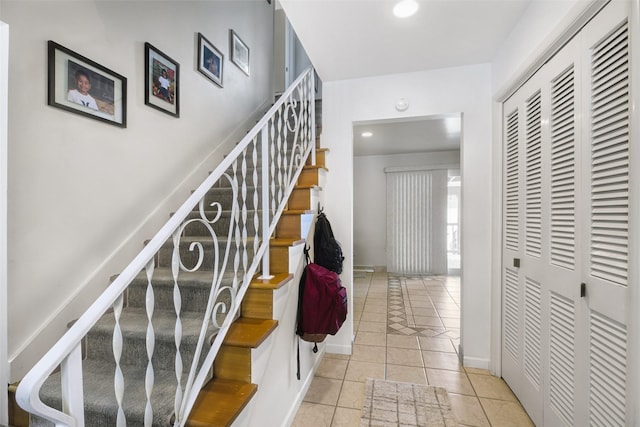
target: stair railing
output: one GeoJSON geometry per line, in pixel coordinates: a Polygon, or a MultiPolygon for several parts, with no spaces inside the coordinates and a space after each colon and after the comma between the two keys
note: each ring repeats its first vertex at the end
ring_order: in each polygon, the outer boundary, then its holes
{"type": "Polygon", "coordinates": [[[315,163],[315,71],[310,68],[301,75],[222,162],[192,194],[144,248],[64,335],[27,374],[20,383],[15,397],[22,408],[59,426],[84,426],[83,369],[82,340],[107,311],[112,310],[115,320],[113,347],[115,365],[114,392],[118,406],[116,426],[126,426],[126,417],[123,408],[125,378],[120,363],[123,347],[123,334],[119,324],[120,316],[126,303],[125,292],[139,275],[145,275],[148,282],[145,307],[148,319],[146,346],[148,361],[144,387],[147,398],[143,425],[152,426],[154,414],[152,395],[154,384],[154,369],[151,362],[155,343],[152,320],[154,309],[153,280],[161,249],[168,244],[173,244],[170,263],[174,284],[173,302],[176,315],[175,332],[176,351],[175,358],[176,385],[174,415],[174,427],[184,425],[199,393],[209,376],[213,362],[251,281],[258,271],[262,260],[262,276],[269,276],[269,241],[310,152],[315,163]],[[181,275],[201,271],[204,265],[211,265],[211,288],[198,341],[188,374],[184,376],[181,349],[182,338],[180,282],[181,275]],[[47,405],[39,398],[40,390],[46,379],[59,367],[61,375],[62,410],[47,405]],[[212,241],[187,241],[187,249],[183,241],[186,229],[195,224],[208,229],[212,241]],[[230,206],[231,218],[226,233],[215,232],[214,226],[230,206]],[[231,187],[233,195],[231,204],[216,199],[216,188],[231,187]]]}

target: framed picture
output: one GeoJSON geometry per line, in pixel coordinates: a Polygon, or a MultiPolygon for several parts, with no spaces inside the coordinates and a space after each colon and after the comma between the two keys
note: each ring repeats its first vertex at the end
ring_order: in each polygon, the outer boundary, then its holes
{"type": "Polygon", "coordinates": [[[48,44],[48,105],[121,127],[126,127],[126,107],[127,79],[99,64],[56,43],[49,39],[48,44]]]}
{"type": "Polygon", "coordinates": [[[243,71],[247,76],[250,74],[249,69],[250,60],[249,53],[249,48],[231,28],[230,33],[230,52],[231,61],[243,71]]]}
{"type": "Polygon", "coordinates": [[[145,45],[145,104],[175,117],[179,117],[179,64],[169,57],[147,42],[145,45]]]}
{"type": "Polygon", "coordinates": [[[223,88],[223,77],[224,57],[222,53],[208,40],[200,33],[198,33],[198,70],[205,76],[219,86],[223,88]]]}

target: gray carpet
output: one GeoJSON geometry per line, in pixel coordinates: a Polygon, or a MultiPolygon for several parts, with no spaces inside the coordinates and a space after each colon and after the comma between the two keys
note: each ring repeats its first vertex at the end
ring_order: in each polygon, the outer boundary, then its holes
{"type": "Polygon", "coordinates": [[[360,426],[390,426],[394,425],[403,426],[438,427],[457,427],[458,425],[452,410],[446,389],[438,387],[388,381],[377,379],[367,379],[365,386],[365,394],[361,417],[360,426]]]}

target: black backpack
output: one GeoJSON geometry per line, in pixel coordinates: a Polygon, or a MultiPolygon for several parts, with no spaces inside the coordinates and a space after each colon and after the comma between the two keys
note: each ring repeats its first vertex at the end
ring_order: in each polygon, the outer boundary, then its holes
{"type": "Polygon", "coordinates": [[[314,253],[315,263],[324,267],[338,274],[342,274],[343,266],[342,268],[344,257],[340,245],[334,237],[331,226],[326,216],[320,208],[316,221],[314,237],[314,253]]]}

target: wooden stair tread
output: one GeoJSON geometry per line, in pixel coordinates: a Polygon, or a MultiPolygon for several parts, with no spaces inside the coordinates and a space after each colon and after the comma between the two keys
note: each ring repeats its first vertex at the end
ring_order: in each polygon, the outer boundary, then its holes
{"type": "Polygon", "coordinates": [[[249,287],[253,289],[261,289],[274,290],[280,288],[286,284],[293,278],[293,274],[281,273],[275,273],[273,278],[269,279],[259,279],[257,275],[250,283],[249,287]]]}
{"type": "Polygon", "coordinates": [[[314,213],[314,211],[310,209],[307,210],[303,209],[297,209],[295,210],[284,210],[282,213],[282,215],[297,215],[310,214],[314,213]]]}
{"type": "Polygon", "coordinates": [[[302,168],[305,170],[315,170],[324,169],[325,171],[329,171],[328,170],[325,166],[317,165],[306,165],[302,168]]]}
{"type": "Polygon", "coordinates": [[[257,390],[257,385],[249,383],[214,378],[204,386],[197,399],[185,426],[192,427],[207,427],[230,426],[251,399],[257,390]]]}
{"type": "Polygon", "coordinates": [[[296,184],[294,187],[294,190],[299,189],[311,189],[320,188],[319,186],[315,184],[311,184],[303,185],[296,184]]]}
{"type": "Polygon", "coordinates": [[[224,345],[248,348],[256,348],[271,334],[278,324],[278,320],[240,317],[231,325],[227,334],[224,340],[224,345]]]}
{"type": "Polygon", "coordinates": [[[302,244],[306,241],[304,239],[284,238],[274,238],[270,240],[270,245],[274,247],[278,247],[295,246],[301,244],[302,244]]]}

